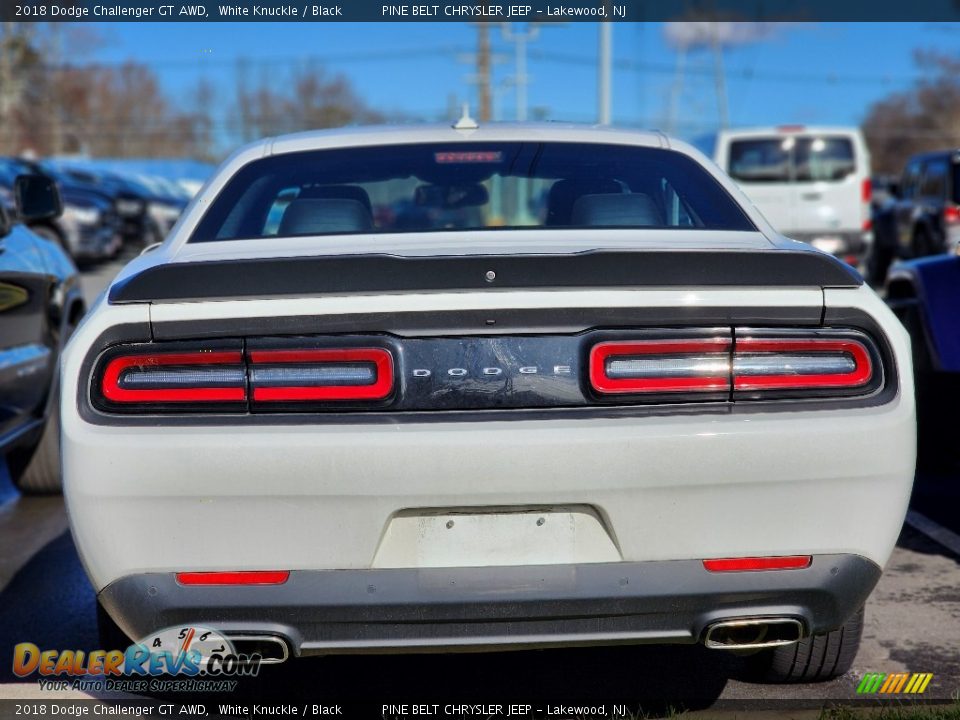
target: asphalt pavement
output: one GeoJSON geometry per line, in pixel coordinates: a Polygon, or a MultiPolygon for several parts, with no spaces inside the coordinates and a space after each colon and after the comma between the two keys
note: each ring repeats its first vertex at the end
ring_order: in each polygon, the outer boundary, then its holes
{"type": "MultiPolygon", "coordinates": [[[[856,687],[864,672],[929,672],[935,674],[924,699],[950,701],[960,692],[960,537],[960,471],[955,475],[919,477],[912,506],[912,525],[906,525],[884,575],[868,603],[864,639],[852,673],[831,682],[785,686],[751,683],[744,678],[744,659],[698,646],[630,646],[447,655],[346,656],[300,659],[262,669],[257,678],[243,680],[232,702],[244,698],[315,701],[324,695],[345,700],[369,698],[372,692],[390,702],[427,702],[436,695],[470,701],[576,700],[580,702],[641,701],[655,714],[676,709],[726,708],[796,710],[857,698],[856,687]]],[[[44,697],[35,680],[19,681],[11,671],[12,647],[27,640],[43,648],[97,649],[94,593],[86,578],[69,533],[61,497],[22,498],[14,491],[0,462],[0,697],[44,697]]],[[[114,264],[102,266],[84,277],[86,295],[95,297],[119,268],[114,264]]]]}

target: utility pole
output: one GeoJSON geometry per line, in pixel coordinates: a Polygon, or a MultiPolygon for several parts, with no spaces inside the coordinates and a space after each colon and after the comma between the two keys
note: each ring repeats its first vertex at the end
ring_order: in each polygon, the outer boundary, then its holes
{"type": "Polygon", "coordinates": [[[514,31],[512,23],[500,23],[502,35],[505,41],[514,43],[515,55],[515,71],[513,79],[516,96],[516,120],[522,122],[527,119],[527,91],[529,80],[527,73],[527,43],[537,38],[541,24],[534,22],[526,24],[525,29],[521,32],[514,31]]]}
{"type": "Polygon", "coordinates": [[[714,54],[714,77],[720,127],[726,129],[729,125],[729,116],[725,77],[725,71],[723,55],[723,46],[719,37],[719,27],[717,23],[711,23],[711,43],[714,54]]]}
{"type": "Polygon", "coordinates": [[[612,121],[612,47],[613,41],[612,34],[613,26],[612,22],[600,21],[599,26],[598,69],[598,123],[602,125],[609,125],[612,121]]]}
{"type": "Polygon", "coordinates": [[[478,47],[476,60],[478,89],[478,108],[477,119],[482,123],[491,121],[491,50],[489,34],[489,28],[486,22],[477,22],[478,40],[478,47]]]}
{"type": "Polygon", "coordinates": [[[676,64],[673,81],[670,88],[669,95],[667,126],[667,133],[671,135],[676,134],[676,129],[679,105],[683,89],[686,69],[687,47],[684,43],[677,50],[676,64]]]}

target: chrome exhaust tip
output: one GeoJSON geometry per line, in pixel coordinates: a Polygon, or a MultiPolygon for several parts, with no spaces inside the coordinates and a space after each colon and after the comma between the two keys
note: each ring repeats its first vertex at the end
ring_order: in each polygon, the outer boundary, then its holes
{"type": "Polygon", "coordinates": [[[750,618],[720,621],[708,626],[703,643],[707,648],[727,650],[744,650],[776,647],[796,643],[803,638],[803,624],[795,618],[750,618]]]}
{"type": "Polygon", "coordinates": [[[250,656],[255,654],[260,656],[260,664],[277,664],[285,662],[290,656],[290,651],[288,643],[285,639],[279,636],[262,634],[239,635],[228,634],[227,637],[231,642],[238,654],[250,656]]]}

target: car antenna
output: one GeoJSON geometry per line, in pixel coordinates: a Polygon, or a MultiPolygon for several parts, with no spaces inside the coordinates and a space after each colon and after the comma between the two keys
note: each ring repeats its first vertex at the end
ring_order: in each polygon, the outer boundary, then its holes
{"type": "Polygon", "coordinates": [[[462,115],[452,127],[458,130],[471,130],[480,128],[477,121],[470,116],[469,107],[469,103],[462,103],[462,115]]]}

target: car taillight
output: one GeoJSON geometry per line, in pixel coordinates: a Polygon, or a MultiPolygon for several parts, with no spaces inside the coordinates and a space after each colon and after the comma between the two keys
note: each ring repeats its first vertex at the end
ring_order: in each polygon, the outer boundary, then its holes
{"type": "Polygon", "coordinates": [[[393,354],[382,348],[349,348],[345,349],[279,349],[255,350],[250,352],[250,381],[253,402],[281,402],[326,401],[341,402],[383,400],[391,395],[394,385],[393,354]]]}
{"type": "Polygon", "coordinates": [[[591,350],[589,361],[590,382],[594,391],[602,395],[648,393],[724,392],[730,389],[730,337],[718,337],[702,339],[656,339],[633,341],[614,341],[597,343],[591,350]]]}
{"type": "Polygon", "coordinates": [[[945,224],[951,225],[960,223],[960,208],[954,205],[945,205],[943,212],[943,219],[945,224]]]}
{"type": "Polygon", "coordinates": [[[159,352],[120,354],[110,358],[103,368],[100,386],[101,397],[109,404],[122,405],[155,404],[194,404],[245,403],[247,397],[245,369],[241,350],[197,350],[186,352],[159,352]]]}
{"type": "Polygon", "coordinates": [[[125,413],[175,412],[245,412],[261,410],[301,409],[302,404],[312,403],[320,408],[338,409],[354,404],[379,405],[391,397],[395,386],[394,355],[383,347],[328,347],[310,341],[304,346],[284,340],[272,341],[265,348],[262,340],[251,341],[255,347],[245,349],[245,340],[211,341],[163,343],[117,347],[109,350],[97,364],[92,403],[101,410],[125,413]]]}
{"type": "Polygon", "coordinates": [[[865,203],[870,203],[872,196],[872,184],[870,179],[867,178],[862,181],[861,192],[862,190],[862,201],[865,203]]]}
{"type": "Polygon", "coordinates": [[[864,334],[854,331],[816,330],[763,330],[736,328],[733,335],[719,334],[715,337],[673,336],[668,339],[635,339],[598,342],[589,351],[589,385],[596,395],[628,402],[671,402],[683,394],[687,400],[760,400],[775,397],[831,397],[864,395],[876,389],[882,380],[879,358],[872,342],[864,334]]]}
{"type": "Polygon", "coordinates": [[[789,338],[737,337],[735,344],[732,367],[734,393],[754,391],[787,390],[831,390],[838,389],[857,390],[867,385],[874,377],[873,363],[870,353],[864,343],[851,338],[789,338]]]}
{"type": "Polygon", "coordinates": [[[622,407],[703,403],[747,404],[762,401],[855,399],[859,403],[890,396],[879,391],[895,387],[896,373],[885,373],[891,354],[866,332],[852,328],[796,327],[723,327],[604,329],[553,335],[499,335],[403,337],[380,334],[356,335],[251,337],[145,342],[113,345],[91,353],[87,408],[109,414],[230,413],[252,416],[287,413],[393,413],[443,411],[518,410],[528,408],[622,407]]]}

